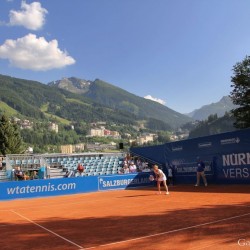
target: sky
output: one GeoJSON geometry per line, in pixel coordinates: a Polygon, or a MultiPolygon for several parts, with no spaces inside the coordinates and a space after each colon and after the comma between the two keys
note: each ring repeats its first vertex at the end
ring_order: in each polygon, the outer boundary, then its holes
{"type": "Polygon", "coordinates": [[[216,102],[232,91],[231,80],[233,73],[233,66],[250,54],[250,0],[244,0],[39,0],[0,0],[0,74],[47,83],[67,77],[73,77],[89,80],[101,79],[141,97],[145,97],[155,100],[180,113],[188,113],[204,105],[216,102]]]}

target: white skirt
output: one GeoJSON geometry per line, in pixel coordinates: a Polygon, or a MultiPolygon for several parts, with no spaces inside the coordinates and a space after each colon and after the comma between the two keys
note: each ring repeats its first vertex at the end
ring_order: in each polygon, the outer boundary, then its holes
{"type": "Polygon", "coordinates": [[[158,178],[158,181],[166,181],[167,179],[165,175],[164,177],[158,178]]]}

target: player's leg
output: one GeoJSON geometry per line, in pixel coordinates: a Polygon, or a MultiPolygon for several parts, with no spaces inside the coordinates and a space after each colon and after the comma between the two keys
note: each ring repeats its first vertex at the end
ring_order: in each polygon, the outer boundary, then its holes
{"type": "Polygon", "coordinates": [[[200,172],[197,172],[197,181],[195,186],[199,186],[200,184],[200,172]]]}
{"type": "Polygon", "coordinates": [[[158,191],[157,194],[161,194],[161,181],[157,181],[157,187],[158,191]]]}
{"type": "Polygon", "coordinates": [[[204,172],[201,172],[201,175],[205,186],[207,186],[207,180],[204,172]]]}
{"type": "Polygon", "coordinates": [[[163,184],[165,188],[166,192],[166,194],[169,194],[168,187],[166,181],[167,180],[163,180],[163,184]]]}

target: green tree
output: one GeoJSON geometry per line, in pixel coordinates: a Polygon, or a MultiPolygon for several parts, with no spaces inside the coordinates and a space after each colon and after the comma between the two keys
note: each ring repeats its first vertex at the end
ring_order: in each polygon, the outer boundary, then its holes
{"type": "Polygon", "coordinates": [[[246,56],[246,57],[242,62],[238,63],[235,64],[233,68],[234,74],[231,79],[233,89],[230,96],[234,104],[238,106],[238,107],[232,110],[234,116],[236,120],[234,124],[235,127],[240,128],[246,128],[250,127],[250,56],[246,56]]]}
{"type": "Polygon", "coordinates": [[[6,115],[2,115],[0,119],[0,152],[2,155],[11,154],[17,154],[24,153],[25,149],[23,141],[20,135],[20,132],[16,124],[12,123],[6,115]]]}

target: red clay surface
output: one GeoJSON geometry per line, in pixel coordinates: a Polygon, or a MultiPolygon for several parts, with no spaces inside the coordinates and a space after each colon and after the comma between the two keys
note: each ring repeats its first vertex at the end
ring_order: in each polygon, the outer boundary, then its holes
{"type": "Polygon", "coordinates": [[[233,185],[229,186],[212,186],[204,187],[182,186],[170,187],[170,195],[155,195],[155,189],[149,189],[113,191],[74,195],[0,202],[0,228],[1,232],[0,243],[0,250],[55,249],[61,250],[86,249],[135,249],[152,250],[156,249],[191,250],[203,249],[208,250],[216,249],[235,250],[239,249],[243,250],[250,249],[250,185],[233,185]]]}

